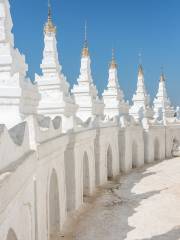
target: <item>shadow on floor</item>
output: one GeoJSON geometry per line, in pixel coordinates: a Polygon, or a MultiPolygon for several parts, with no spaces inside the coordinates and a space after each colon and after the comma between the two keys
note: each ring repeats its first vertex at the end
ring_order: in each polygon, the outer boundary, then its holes
{"type": "MultiPolygon", "coordinates": [[[[77,240],[125,240],[129,232],[136,228],[129,225],[128,219],[136,213],[136,208],[141,205],[142,201],[158,194],[165,189],[137,194],[133,193],[132,190],[136,184],[137,184],[143,179],[150,176],[158,174],[155,172],[153,172],[153,166],[157,165],[162,162],[155,162],[157,163],[147,165],[141,169],[137,169],[133,170],[129,178],[129,175],[121,177],[118,181],[109,183],[103,188],[100,196],[96,199],[94,203],[90,201],[90,203],[92,206],[82,217],[78,222],[78,225],[73,229],[73,233],[71,237],[66,239],[77,240]]],[[[155,236],[150,239],[152,240],[179,240],[180,236],[180,228],[176,228],[171,231],[165,234],[159,236],[155,236]]],[[[144,240],[151,240],[149,239],[141,239],[144,240]]]]}
{"type": "Polygon", "coordinates": [[[109,220],[108,218],[105,220],[105,225],[109,225],[109,229],[114,229],[114,232],[115,232],[118,227],[119,230],[116,237],[113,232],[108,232],[108,230],[106,230],[106,234],[103,234],[106,236],[101,240],[122,240],[126,239],[127,235],[130,231],[134,230],[135,228],[129,225],[128,220],[132,215],[136,213],[136,209],[140,205],[142,201],[160,193],[163,189],[156,191],[152,191],[141,194],[136,194],[132,192],[133,187],[137,184],[143,179],[145,178],[157,174],[154,172],[146,172],[147,169],[154,165],[148,165],[148,166],[144,168],[144,172],[142,169],[136,170],[134,170],[131,174],[131,176],[127,181],[128,175],[123,178],[122,179],[122,183],[120,178],[120,183],[118,187],[112,188],[111,187],[112,196],[110,196],[110,200],[112,197],[112,202],[115,202],[114,207],[112,203],[112,208],[105,205],[108,209],[108,210],[113,212],[111,213],[109,220]],[[112,220],[111,218],[112,214],[114,216],[112,220]],[[106,224],[109,221],[110,224],[106,224]],[[116,227],[112,227],[115,226],[116,224],[116,227]],[[119,199],[119,204],[118,202],[119,199]]]}
{"type": "Polygon", "coordinates": [[[142,240],[179,240],[180,238],[180,227],[176,227],[174,228],[170,231],[161,235],[154,236],[150,238],[144,239],[142,240]]]}

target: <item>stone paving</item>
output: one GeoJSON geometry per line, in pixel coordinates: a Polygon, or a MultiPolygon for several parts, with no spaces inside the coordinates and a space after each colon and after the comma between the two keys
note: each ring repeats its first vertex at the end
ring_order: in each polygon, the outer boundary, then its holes
{"type": "Polygon", "coordinates": [[[129,175],[123,176],[115,183],[109,183],[102,191],[101,189],[95,198],[87,200],[86,207],[82,214],[78,216],[72,227],[68,227],[69,236],[62,239],[87,240],[161,240],[180,240],[180,158],[176,158],[150,165],[146,165],[144,168],[132,171],[129,175]]]}

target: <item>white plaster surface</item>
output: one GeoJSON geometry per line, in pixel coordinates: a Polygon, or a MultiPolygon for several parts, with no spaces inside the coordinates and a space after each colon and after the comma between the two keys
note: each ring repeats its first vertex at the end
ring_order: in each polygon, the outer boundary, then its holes
{"type": "Polygon", "coordinates": [[[119,85],[118,74],[117,66],[113,67],[110,67],[109,70],[109,75],[107,89],[102,93],[105,106],[104,109],[104,115],[110,118],[115,117],[113,116],[127,115],[129,111],[129,106],[127,102],[125,102],[124,98],[124,94],[119,85]]]}
{"type": "Polygon", "coordinates": [[[138,70],[138,75],[137,88],[135,93],[132,98],[133,104],[130,108],[129,110],[129,114],[134,117],[135,121],[140,120],[145,116],[151,118],[153,114],[152,110],[150,107],[150,97],[147,93],[147,91],[145,85],[144,74],[142,65],[139,65],[138,70]]]}
{"type": "Polygon", "coordinates": [[[86,40],[82,53],[80,74],[76,84],[70,91],[68,82],[62,71],[62,67],[58,58],[57,44],[55,30],[51,17],[50,7],[44,34],[44,48],[41,68],[42,76],[35,75],[36,83],[32,84],[30,80],[25,77],[28,67],[25,62],[25,58],[14,46],[14,36],[12,32],[13,23],[11,17],[9,0],[0,0],[0,164],[0,240],[57,240],[67,219],[75,218],[88,199],[95,203],[87,205],[93,210],[85,216],[77,229],[76,239],[104,239],[126,239],[144,239],[160,239],[177,240],[176,235],[178,230],[173,230],[179,222],[178,185],[180,179],[178,170],[180,159],[173,160],[158,164],[146,170],[138,170],[128,176],[121,178],[122,186],[119,182],[115,185],[109,182],[110,186],[100,191],[101,197],[94,202],[89,196],[93,196],[97,189],[122,173],[128,173],[134,168],[141,168],[145,162],[150,163],[172,157],[174,149],[180,149],[180,124],[178,109],[174,118],[174,110],[167,97],[164,80],[161,82],[156,104],[163,114],[163,118],[153,117],[152,111],[145,85],[142,66],[139,65],[137,90],[133,98],[133,104],[128,112],[129,106],[124,100],[124,96],[119,86],[117,72],[117,66],[113,59],[109,71],[108,85],[103,95],[103,100],[99,95],[91,73],[91,60],[86,40]],[[162,234],[162,238],[157,236],[162,234]]]}
{"type": "Polygon", "coordinates": [[[101,116],[103,115],[104,107],[103,101],[99,98],[97,89],[93,81],[91,70],[91,59],[89,55],[81,57],[81,61],[80,74],[77,80],[78,84],[74,85],[71,91],[75,100],[75,102],[78,106],[78,108],[76,114],[78,117],[84,121],[86,121],[88,118],[97,116],[101,116]]]}
{"type": "Polygon", "coordinates": [[[154,118],[161,119],[165,116],[166,117],[173,117],[174,114],[174,110],[172,106],[171,105],[170,99],[168,97],[166,87],[165,77],[163,73],[162,73],[160,77],[159,86],[157,94],[155,99],[154,100],[154,118]]]}
{"type": "Polygon", "coordinates": [[[75,228],[67,238],[67,239],[90,240],[96,239],[101,240],[180,240],[180,191],[179,187],[180,183],[180,158],[175,158],[144,167],[144,168],[131,172],[128,176],[124,176],[120,178],[117,183],[113,183],[106,186],[105,190],[100,190],[96,199],[92,199],[87,205],[87,211],[81,215],[76,220],[75,228]]]}

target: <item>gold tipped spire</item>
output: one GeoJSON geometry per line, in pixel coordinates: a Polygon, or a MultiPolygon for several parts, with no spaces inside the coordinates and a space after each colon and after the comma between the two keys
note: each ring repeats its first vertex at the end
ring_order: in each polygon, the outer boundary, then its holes
{"type": "Polygon", "coordinates": [[[117,68],[117,64],[115,58],[115,52],[113,47],[112,52],[112,59],[109,66],[110,69],[114,69],[117,68]]]}
{"type": "Polygon", "coordinates": [[[139,61],[138,72],[138,76],[143,76],[144,74],[142,63],[142,55],[143,54],[139,53],[139,61]]]}
{"type": "Polygon", "coordinates": [[[84,44],[82,52],[82,57],[88,57],[89,56],[89,52],[87,38],[87,22],[85,22],[85,37],[84,44]]]}
{"type": "Polygon", "coordinates": [[[161,73],[160,78],[160,82],[165,82],[165,78],[164,71],[163,67],[161,67],[161,73]]]}
{"type": "Polygon", "coordinates": [[[48,0],[48,19],[44,27],[44,32],[47,33],[56,33],[56,28],[53,23],[52,20],[52,14],[50,0],[48,0]]]}
{"type": "Polygon", "coordinates": [[[141,76],[139,75],[143,76],[144,74],[142,64],[139,64],[138,69],[138,75],[141,76]]]}

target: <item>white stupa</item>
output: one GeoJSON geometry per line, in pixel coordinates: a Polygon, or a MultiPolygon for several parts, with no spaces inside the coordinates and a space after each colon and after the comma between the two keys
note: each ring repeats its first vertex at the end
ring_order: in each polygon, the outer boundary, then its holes
{"type": "Polygon", "coordinates": [[[56,28],[53,23],[52,20],[51,7],[49,3],[48,10],[48,19],[44,27],[44,46],[43,57],[41,67],[42,72],[42,76],[38,76],[36,73],[36,80],[38,84],[40,95],[41,93],[41,99],[39,103],[38,109],[38,113],[41,114],[52,117],[59,116],[63,116],[68,117],[73,116],[76,110],[76,106],[73,100],[70,95],[69,90],[69,84],[66,79],[62,72],[62,67],[59,62],[58,56],[56,36],[56,28]]]}
{"type": "Polygon", "coordinates": [[[137,88],[136,92],[133,97],[132,102],[133,100],[133,104],[129,111],[129,114],[134,117],[135,120],[142,120],[144,117],[149,118],[153,117],[153,112],[151,108],[150,107],[150,98],[148,94],[147,93],[144,80],[144,74],[142,65],[140,64],[138,68],[138,75],[137,88]]]}
{"type": "Polygon", "coordinates": [[[103,115],[103,111],[104,105],[102,101],[103,100],[100,100],[98,96],[98,92],[95,85],[94,85],[91,72],[91,61],[87,42],[86,26],[85,28],[85,40],[82,52],[81,62],[80,73],[78,80],[77,79],[78,84],[73,86],[72,92],[74,96],[75,102],[78,106],[77,115],[81,120],[86,121],[88,118],[93,117],[98,117],[103,115]]]}
{"type": "Polygon", "coordinates": [[[157,94],[155,99],[154,100],[154,118],[157,119],[162,120],[164,116],[165,117],[170,118],[174,117],[175,112],[173,107],[172,107],[169,99],[167,95],[165,80],[165,75],[164,77],[163,71],[160,77],[159,86],[157,94]]]}
{"type": "Polygon", "coordinates": [[[109,117],[110,118],[117,116],[127,115],[129,111],[129,105],[124,100],[124,96],[123,92],[120,88],[118,78],[118,72],[117,68],[118,68],[115,58],[114,53],[114,49],[112,52],[112,59],[109,65],[109,76],[107,88],[103,93],[103,98],[105,106],[104,111],[105,116],[109,117]]]}
{"type": "Polygon", "coordinates": [[[39,97],[37,90],[37,86],[32,83],[30,79],[26,78],[26,74],[28,67],[25,62],[25,57],[20,54],[19,50],[14,48],[14,37],[12,33],[12,29],[13,25],[10,12],[10,6],[8,0],[0,0],[0,124],[5,124],[9,128],[22,121],[30,114],[36,114],[39,97]]]}

